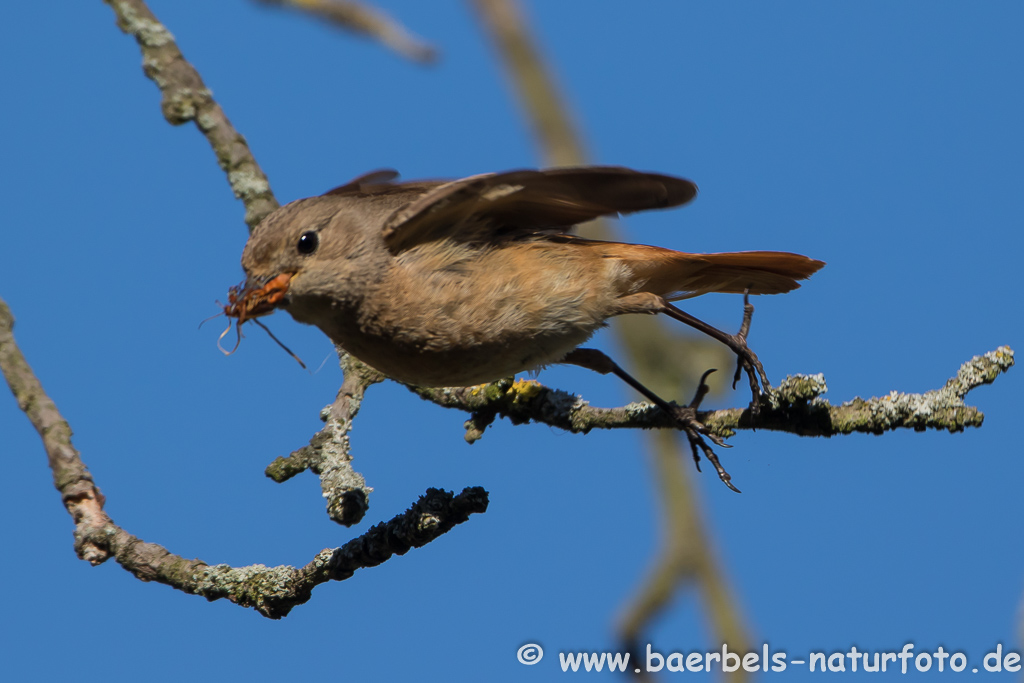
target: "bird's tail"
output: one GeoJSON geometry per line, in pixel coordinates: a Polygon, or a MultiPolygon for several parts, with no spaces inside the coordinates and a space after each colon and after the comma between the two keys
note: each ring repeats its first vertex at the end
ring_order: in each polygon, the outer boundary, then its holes
{"type": "Polygon", "coordinates": [[[741,293],[749,289],[751,294],[775,294],[788,292],[801,286],[796,282],[807,278],[824,266],[824,262],[801,255],[787,252],[759,251],[701,254],[693,254],[642,245],[629,245],[634,249],[616,250],[615,257],[621,258],[633,275],[634,286],[639,285],[639,291],[649,291],[673,301],[712,292],[741,293]]]}

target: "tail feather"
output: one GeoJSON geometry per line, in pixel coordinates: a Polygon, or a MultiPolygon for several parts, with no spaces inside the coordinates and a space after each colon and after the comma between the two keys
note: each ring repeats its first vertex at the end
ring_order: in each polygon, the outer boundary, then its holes
{"type": "Polygon", "coordinates": [[[821,261],[789,252],[758,251],[702,254],[692,254],[653,247],[645,247],[632,253],[623,259],[635,277],[635,282],[641,285],[640,291],[649,291],[673,301],[712,292],[731,293],[742,293],[748,289],[751,294],[773,294],[784,293],[799,288],[798,280],[806,279],[826,264],[821,261]]]}

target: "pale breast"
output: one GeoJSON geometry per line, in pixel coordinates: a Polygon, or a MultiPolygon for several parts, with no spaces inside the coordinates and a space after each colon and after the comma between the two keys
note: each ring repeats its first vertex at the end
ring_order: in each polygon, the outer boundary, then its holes
{"type": "Polygon", "coordinates": [[[588,260],[559,245],[518,242],[506,247],[481,249],[450,243],[424,245],[399,255],[390,274],[365,299],[357,311],[339,312],[326,326],[318,322],[325,332],[354,356],[400,381],[429,386],[462,386],[492,381],[559,361],[601,327],[612,310],[619,291],[617,263],[608,259],[588,260]]]}

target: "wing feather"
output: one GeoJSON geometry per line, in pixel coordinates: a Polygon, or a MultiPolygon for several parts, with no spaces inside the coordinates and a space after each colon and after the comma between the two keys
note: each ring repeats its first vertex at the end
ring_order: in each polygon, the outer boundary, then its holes
{"type": "Polygon", "coordinates": [[[468,241],[485,240],[495,234],[529,233],[546,230],[567,231],[577,224],[597,217],[678,206],[696,197],[697,188],[691,181],[664,175],[640,172],[620,167],[580,167],[542,170],[523,170],[473,176],[435,186],[392,214],[383,225],[383,236],[390,250],[395,253],[422,243],[448,238],[468,241]]]}

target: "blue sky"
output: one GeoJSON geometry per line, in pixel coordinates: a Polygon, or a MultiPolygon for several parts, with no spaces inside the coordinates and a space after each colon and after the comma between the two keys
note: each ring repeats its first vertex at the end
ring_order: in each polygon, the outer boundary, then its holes
{"type": "MultiPolygon", "coordinates": [[[[178,679],[300,679],[329,674],[359,680],[557,680],[557,651],[615,649],[612,624],[652,562],[660,531],[649,463],[639,435],[621,432],[573,436],[542,426],[495,425],[472,448],[462,441],[463,415],[425,403],[394,384],[371,389],[353,437],[357,468],[375,489],[366,521],[351,531],[328,521],[313,474],[277,486],[262,475],[267,462],[306,443],[341,379],[325,336],[276,314],[273,329],[319,373],[308,374],[255,330],[230,359],[216,351],[217,325],[195,329],[242,276],[238,261],[246,236],[243,215],[205,141],[192,126],[171,129],[160,117],[157,88],[142,75],[136,44],[116,29],[110,8],[96,0],[62,5],[17,3],[0,24],[0,180],[5,200],[0,294],[14,310],[18,343],[70,424],[114,520],[133,534],[209,564],[300,564],[403,510],[428,487],[484,486],[492,507],[434,543],[317,591],[283,622],[136,580],[112,562],[95,569],[74,557],[70,521],[53,488],[38,438],[9,395],[0,391],[0,442],[7,468],[0,578],[8,588],[0,623],[0,670],[15,680],[47,680],[74,669],[79,680],[178,679]],[[514,657],[524,642],[542,643],[549,658],[526,669],[514,657]]],[[[573,1],[530,5],[530,14],[596,161],[682,175],[701,186],[699,199],[684,209],[629,218],[633,239],[687,251],[790,249],[829,263],[798,293],[759,300],[751,340],[774,382],[791,372],[825,373],[831,400],[939,388],[966,359],[1006,344],[1022,349],[1018,298],[1024,176],[1022,4],[1010,2],[613,3],[573,1]]],[[[702,508],[755,643],[790,652],[918,649],[963,650],[974,667],[998,643],[1019,650],[1024,558],[1019,526],[1024,469],[1018,432],[1019,369],[968,396],[987,415],[984,427],[961,434],[905,432],[824,440],[763,432],[739,434],[722,459],[744,494],[732,494],[709,471],[695,478],[702,508]]],[[[454,176],[535,165],[539,158],[489,46],[463,2],[380,4],[444,52],[436,68],[423,68],[304,17],[250,3],[153,0],[151,5],[251,146],[281,202],[321,192],[369,169],[395,166],[408,178],[454,176]]],[[[662,652],[713,649],[699,600],[685,593],[656,624],[648,640],[662,652]]],[[[556,367],[540,378],[602,406],[629,400],[614,379],[556,367]]],[[[739,298],[713,294],[687,308],[720,327],[735,325],[739,298]]],[[[715,399],[719,406],[746,405],[740,391],[715,399]]]]}

